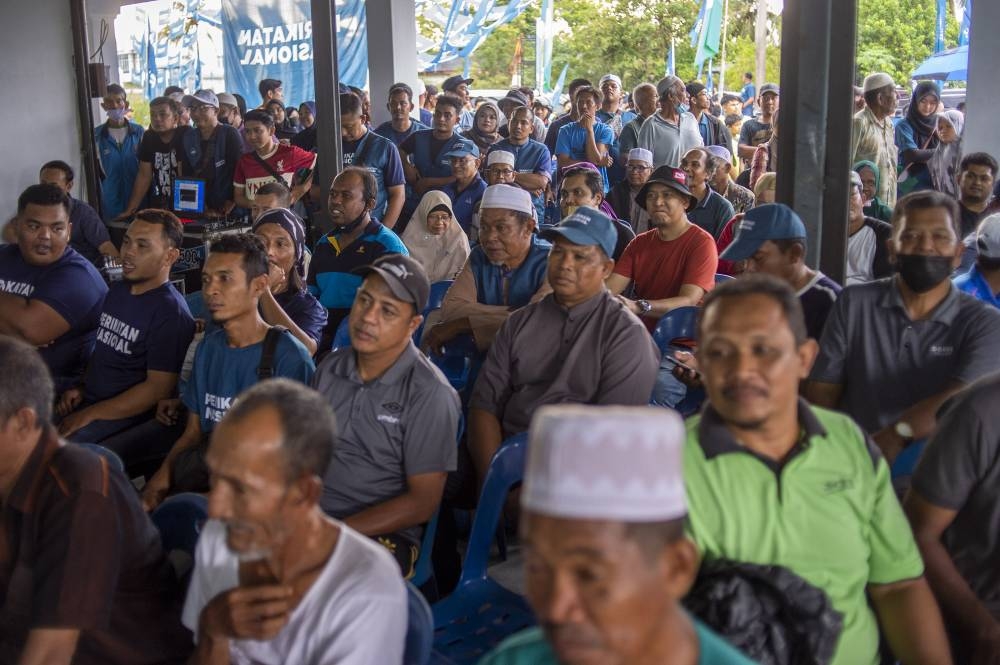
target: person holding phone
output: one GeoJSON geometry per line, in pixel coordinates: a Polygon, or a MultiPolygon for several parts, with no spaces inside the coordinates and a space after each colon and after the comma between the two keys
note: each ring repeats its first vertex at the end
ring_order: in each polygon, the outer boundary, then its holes
{"type": "Polygon", "coordinates": [[[257,189],[269,182],[281,180],[292,190],[291,203],[298,201],[310,188],[312,181],[312,172],[316,164],[316,154],[297,147],[273,142],[275,127],[273,117],[262,110],[253,110],[247,113],[244,123],[245,138],[253,150],[243,155],[237,164],[233,180],[235,202],[239,207],[252,208],[257,189]]]}

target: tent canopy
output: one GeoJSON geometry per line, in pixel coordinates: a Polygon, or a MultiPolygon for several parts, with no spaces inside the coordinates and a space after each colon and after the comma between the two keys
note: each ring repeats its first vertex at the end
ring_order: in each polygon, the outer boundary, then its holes
{"type": "Polygon", "coordinates": [[[911,79],[925,79],[949,81],[967,81],[968,53],[968,44],[954,48],[936,53],[923,62],[911,75],[911,79]]]}

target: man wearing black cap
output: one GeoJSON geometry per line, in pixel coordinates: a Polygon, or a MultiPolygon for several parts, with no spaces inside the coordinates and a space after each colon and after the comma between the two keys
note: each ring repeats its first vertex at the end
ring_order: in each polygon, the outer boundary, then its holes
{"type": "Polygon", "coordinates": [[[442,85],[443,91],[457,96],[461,101],[463,105],[463,109],[458,124],[460,130],[464,131],[470,129],[474,126],[474,111],[470,110],[470,94],[469,87],[473,83],[474,79],[464,77],[460,75],[455,75],[445,80],[442,85]]]}
{"type": "Polygon", "coordinates": [[[406,577],[412,576],[421,536],[421,526],[432,518],[440,503],[447,472],[456,469],[456,440],[460,409],[458,395],[412,341],[413,332],[421,325],[430,287],[421,263],[404,255],[388,255],[355,272],[365,275],[349,315],[351,346],[336,350],[321,363],[312,384],[330,403],[342,428],[332,460],[326,472],[321,507],[328,514],[384,545],[393,554],[406,577]]]}
{"type": "Polygon", "coordinates": [[[739,156],[746,161],[752,159],[756,147],[770,139],[771,135],[771,124],[774,113],[778,110],[780,90],[775,83],[766,83],[761,87],[758,102],[761,111],[759,118],[748,118],[743,124],[740,135],[738,147],[739,156]]]}

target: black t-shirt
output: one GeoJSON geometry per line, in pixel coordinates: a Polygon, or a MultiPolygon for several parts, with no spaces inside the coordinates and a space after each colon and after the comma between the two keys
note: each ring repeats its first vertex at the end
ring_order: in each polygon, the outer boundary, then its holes
{"type": "Polygon", "coordinates": [[[740,133],[739,144],[757,146],[769,140],[771,136],[771,124],[762,122],[756,119],[748,119],[743,123],[740,133]]]}
{"type": "Polygon", "coordinates": [[[961,221],[961,237],[964,238],[970,234],[977,230],[979,223],[985,214],[985,210],[983,213],[978,213],[968,208],[963,204],[960,203],[961,221]]]}
{"type": "Polygon", "coordinates": [[[818,272],[816,277],[803,289],[798,294],[803,310],[808,336],[818,341],[821,337],[826,320],[841,290],[841,286],[823,274],[818,272]]]}
{"type": "Polygon", "coordinates": [[[138,153],[139,161],[152,164],[153,177],[148,194],[147,207],[151,207],[172,210],[173,188],[173,180],[180,175],[180,166],[183,153],[182,141],[186,131],[196,131],[189,127],[175,129],[169,141],[164,142],[156,131],[145,132],[139,146],[138,153]]]}

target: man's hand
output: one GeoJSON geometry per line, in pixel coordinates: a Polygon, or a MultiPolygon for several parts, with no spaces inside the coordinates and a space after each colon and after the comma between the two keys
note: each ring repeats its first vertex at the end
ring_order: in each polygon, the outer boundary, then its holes
{"type": "Polygon", "coordinates": [[[269,287],[272,294],[281,293],[287,288],[287,274],[284,269],[283,269],[272,261],[269,265],[269,287]]]}
{"type": "Polygon", "coordinates": [[[873,440],[880,449],[890,467],[896,458],[906,445],[906,440],[901,437],[895,430],[894,425],[890,425],[875,433],[872,437],[873,440]]]}
{"type": "Polygon", "coordinates": [[[697,361],[693,354],[683,351],[674,351],[674,358],[688,367],[677,365],[672,369],[672,375],[685,385],[689,390],[703,387],[700,373],[698,369],[697,361]]]}
{"type": "Polygon", "coordinates": [[[127,221],[134,216],[137,210],[134,208],[129,208],[114,218],[112,221],[118,222],[123,221],[127,221]]]}
{"type": "Polygon", "coordinates": [[[443,354],[443,346],[458,335],[464,332],[469,332],[468,327],[464,324],[464,320],[456,319],[457,320],[439,323],[423,332],[423,336],[421,342],[422,347],[439,356],[443,354]]]}
{"type": "Polygon", "coordinates": [[[177,398],[161,400],[157,403],[156,416],[156,420],[162,424],[168,426],[172,426],[176,424],[181,412],[181,400],[177,398]]]}
{"type": "Polygon", "coordinates": [[[78,387],[74,387],[67,390],[61,395],[56,406],[56,411],[59,416],[66,416],[79,406],[83,399],[83,393],[82,389],[78,387]]]}
{"type": "Polygon", "coordinates": [[[270,640],[275,637],[287,623],[291,612],[291,602],[292,588],[282,585],[267,585],[251,587],[237,587],[216,596],[202,610],[199,629],[200,634],[216,640],[237,639],[270,640]]]}
{"type": "Polygon", "coordinates": [[[75,412],[71,413],[62,419],[58,427],[59,434],[64,437],[68,437],[98,419],[94,415],[93,405],[75,412]]]}
{"type": "Polygon", "coordinates": [[[581,127],[587,130],[592,132],[593,130],[596,119],[594,115],[585,114],[580,117],[578,122],[581,127]]]}
{"type": "Polygon", "coordinates": [[[156,472],[144,486],[142,492],[142,501],[144,509],[148,512],[153,511],[165,498],[170,485],[170,468],[171,460],[167,457],[156,472]]]}
{"type": "Polygon", "coordinates": [[[601,161],[601,163],[597,166],[601,166],[609,168],[614,164],[614,160],[611,154],[609,152],[601,161]]]}
{"type": "Polygon", "coordinates": [[[637,316],[641,317],[642,313],[636,301],[630,299],[620,294],[615,297],[628,309],[628,310],[637,316]]]}

